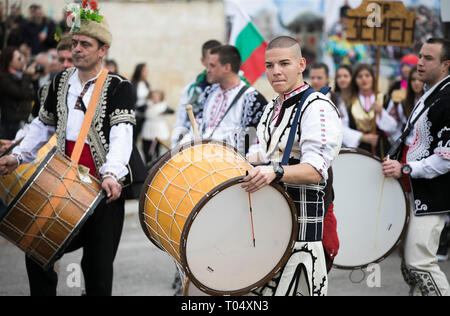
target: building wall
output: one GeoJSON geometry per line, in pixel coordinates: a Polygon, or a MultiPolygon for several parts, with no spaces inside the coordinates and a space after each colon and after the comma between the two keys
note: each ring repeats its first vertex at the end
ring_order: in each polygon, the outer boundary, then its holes
{"type": "MultiPolygon", "coordinates": [[[[113,35],[113,42],[107,57],[116,60],[119,66],[119,72],[128,78],[132,76],[136,64],[144,62],[148,65],[150,86],[154,89],[162,89],[166,95],[166,99],[171,107],[175,108],[185,85],[192,81],[203,68],[200,62],[202,44],[207,40],[214,38],[221,41],[225,41],[225,22],[223,1],[116,1],[98,0],[101,14],[105,16],[111,28],[113,35]]],[[[27,17],[29,5],[33,3],[41,4],[46,15],[59,22],[62,18],[63,7],[70,1],[56,0],[22,0],[22,13],[27,17]]],[[[14,0],[9,0],[10,5],[14,0]]]]}

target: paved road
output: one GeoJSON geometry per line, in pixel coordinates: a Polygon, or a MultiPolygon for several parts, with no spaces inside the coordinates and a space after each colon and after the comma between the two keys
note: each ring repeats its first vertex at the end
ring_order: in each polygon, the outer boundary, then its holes
{"type": "MultiPolygon", "coordinates": [[[[115,277],[113,295],[120,296],[124,295],[141,296],[170,296],[174,294],[171,285],[175,271],[175,267],[171,258],[152,244],[143,233],[137,215],[137,202],[129,202],[126,207],[127,213],[121,242],[115,263],[115,277]]],[[[380,263],[378,276],[376,270],[365,272],[365,277],[360,270],[353,272],[333,269],[330,274],[328,296],[379,296],[383,295],[394,296],[408,295],[408,289],[404,282],[400,273],[400,259],[397,251],[380,263]]],[[[0,296],[11,295],[29,295],[28,284],[24,262],[24,254],[13,245],[0,237],[0,296]]],[[[65,255],[59,263],[60,281],[58,287],[58,294],[66,296],[77,296],[81,294],[81,288],[76,286],[77,280],[75,273],[79,267],[75,264],[79,263],[82,254],[81,250],[65,255]]],[[[450,275],[450,262],[444,262],[440,264],[446,275],[450,275]]]]}

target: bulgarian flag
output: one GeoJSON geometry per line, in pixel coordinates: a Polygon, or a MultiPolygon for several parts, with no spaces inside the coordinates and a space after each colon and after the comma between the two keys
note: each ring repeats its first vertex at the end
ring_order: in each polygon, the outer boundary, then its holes
{"type": "Polygon", "coordinates": [[[247,14],[243,11],[235,0],[224,0],[226,13],[227,17],[231,23],[231,28],[230,33],[229,44],[234,46],[239,50],[242,60],[242,64],[241,69],[245,78],[252,84],[265,72],[265,50],[268,44],[256,28],[247,14]]]}

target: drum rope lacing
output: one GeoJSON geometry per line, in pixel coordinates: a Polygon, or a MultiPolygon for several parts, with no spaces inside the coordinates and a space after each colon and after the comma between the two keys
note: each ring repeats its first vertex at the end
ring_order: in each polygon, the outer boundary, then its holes
{"type": "MultiPolygon", "coordinates": [[[[157,226],[157,231],[146,222],[145,223],[146,227],[158,236],[158,242],[162,247],[162,240],[169,244],[174,254],[177,258],[181,260],[177,249],[175,249],[174,244],[179,247],[180,243],[171,239],[174,223],[181,236],[182,230],[175,219],[175,215],[185,218],[189,217],[175,213],[187,196],[194,207],[196,207],[190,192],[197,192],[206,196],[209,192],[204,192],[194,187],[206,179],[211,178],[215,187],[217,183],[213,175],[217,174],[229,179],[233,178],[222,172],[229,170],[243,169],[242,162],[238,162],[236,158],[229,151],[222,148],[219,153],[212,145],[207,145],[211,151],[211,155],[206,155],[198,150],[198,146],[189,148],[180,153],[184,153],[190,149],[194,149],[194,155],[183,155],[183,157],[191,156],[207,158],[206,161],[212,169],[207,170],[199,166],[195,165],[195,161],[189,160],[188,164],[180,168],[169,162],[159,168],[160,174],[164,177],[167,182],[166,186],[161,190],[154,187],[152,182],[149,187],[161,194],[157,205],[149,198],[147,191],[145,194],[146,200],[150,202],[155,209],[155,217],[151,217],[145,211],[143,215],[157,226]],[[172,186],[185,191],[183,196],[179,201],[175,208],[170,204],[165,195],[167,189],[172,186]],[[169,166],[177,170],[178,174],[174,178],[180,175],[189,187],[185,188],[170,182],[173,179],[169,179],[162,169],[166,166],[169,166]],[[193,165],[206,174],[191,185],[183,171],[193,165]],[[158,221],[159,212],[172,218],[168,233],[161,225],[158,221]],[[219,169],[215,169],[210,160],[218,157],[224,158],[230,165],[225,168],[219,169]],[[172,215],[166,212],[159,207],[164,198],[172,213],[172,215]]],[[[245,175],[244,170],[241,175],[245,175]]]]}
{"type": "MultiPolygon", "coordinates": [[[[0,185],[3,189],[5,193],[6,191],[5,203],[9,204],[8,201],[12,201],[13,200],[15,196],[10,192],[12,188],[16,185],[23,187],[26,183],[29,180],[23,176],[25,174],[31,170],[36,168],[42,162],[45,157],[41,157],[29,164],[29,166],[20,172],[15,171],[16,177],[16,181],[11,182],[7,188],[2,181],[1,183],[0,181],[0,185]]],[[[11,177],[15,174],[14,173],[10,175],[7,177],[11,177]]]]}
{"type": "MultiPolygon", "coordinates": [[[[61,176],[52,166],[48,165],[46,170],[53,176],[59,179],[60,181],[56,183],[51,192],[55,191],[58,186],[62,183],[67,194],[63,196],[59,195],[50,195],[36,182],[32,183],[37,187],[32,187],[39,195],[45,197],[45,201],[40,206],[35,213],[27,209],[21,204],[16,206],[17,210],[32,219],[24,231],[29,231],[34,222],[38,230],[38,235],[23,232],[6,218],[2,224],[12,230],[20,236],[19,240],[22,240],[26,237],[31,237],[39,240],[33,249],[38,248],[42,242],[46,243],[51,249],[55,251],[61,246],[51,240],[46,238],[46,233],[55,223],[59,223],[61,227],[65,229],[70,233],[74,227],[74,224],[67,221],[63,218],[60,215],[68,205],[70,202],[82,210],[87,210],[90,206],[74,199],[74,196],[78,193],[81,186],[82,181],[66,176],[72,169],[76,173],[76,168],[71,162],[61,176]],[[36,219],[51,219],[52,223],[48,226],[46,231],[43,231],[43,227],[42,227],[36,223],[36,219]],[[66,200],[63,206],[59,208],[59,213],[55,208],[51,200],[53,198],[57,198],[61,200],[66,200]],[[52,208],[52,217],[38,215],[47,204],[52,208]],[[68,188],[65,180],[78,184],[76,187],[68,188]]],[[[84,182],[84,188],[88,188],[95,196],[97,194],[97,190],[90,185],[84,182]]],[[[38,253],[34,253],[34,255],[39,255],[38,253]]]]}

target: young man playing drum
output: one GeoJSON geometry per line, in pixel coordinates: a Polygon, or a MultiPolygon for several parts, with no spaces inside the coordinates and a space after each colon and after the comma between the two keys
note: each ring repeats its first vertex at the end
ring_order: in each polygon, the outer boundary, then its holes
{"type": "MultiPolygon", "coordinates": [[[[84,146],[79,163],[89,168],[91,175],[100,179],[107,197],[103,199],[67,248],[66,252],[83,247],[83,256],[81,264],[83,270],[87,295],[112,295],[113,263],[118,247],[123,225],[124,213],[124,201],[121,197],[122,181],[129,173],[127,166],[132,150],[132,133],[135,122],[131,83],[124,78],[114,74],[107,74],[98,99],[91,126],[86,140],[81,142],[84,146]]],[[[81,19],[81,23],[72,27],[72,51],[75,68],[70,68],[57,75],[50,85],[47,97],[42,101],[39,116],[31,123],[30,131],[20,145],[14,149],[13,154],[0,159],[0,174],[4,175],[13,171],[19,164],[33,161],[39,149],[56,133],[58,150],[70,157],[77,139],[94,91],[97,79],[105,77],[102,71],[102,61],[112,43],[112,35],[105,20],[94,19],[90,20],[81,19]]],[[[26,265],[29,278],[31,295],[56,295],[57,275],[54,269],[44,270],[27,256],[26,265]]]]}
{"type": "Polygon", "coordinates": [[[287,165],[281,165],[299,104],[309,89],[309,85],[305,84],[302,74],[306,67],[306,61],[302,56],[300,46],[296,40],[287,36],[281,36],[271,41],[267,47],[265,59],[268,79],[274,90],[279,96],[266,107],[257,129],[259,149],[247,157],[252,164],[272,163],[267,166],[260,166],[252,169],[244,180],[243,188],[251,194],[274,181],[283,183],[288,193],[294,201],[298,214],[299,231],[294,249],[286,265],[274,279],[255,293],[262,295],[304,295],[311,296],[326,295],[328,285],[324,251],[321,242],[323,231],[324,203],[324,190],[328,176],[327,171],[340,149],[342,138],[341,121],[336,107],[323,93],[313,92],[304,100],[298,124],[293,137],[292,150],[286,154],[289,159],[287,165]]]}
{"type": "Polygon", "coordinates": [[[402,265],[402,273],[411,290],[410,295],[450,295],[448,279],[438,266],[437,253],[440,235],[445,223],[446,215],[450,210],[450,201],[448,197],[450,177],[450,41],[446,39],[429,39],[423,46],[419,54],[419,61],[417,65],[419,79],[426,84],[427,91],[420,99],[413,110],[404,133],[399,140],[404,141],[405,146],[401,161],[387,159],[383,164],[383,172],[387,177],[400,178],[404,176],[409,177],[412,190],[410,194],[411,204],[411,215],[404,246],[404,253],[402,265]]]}

